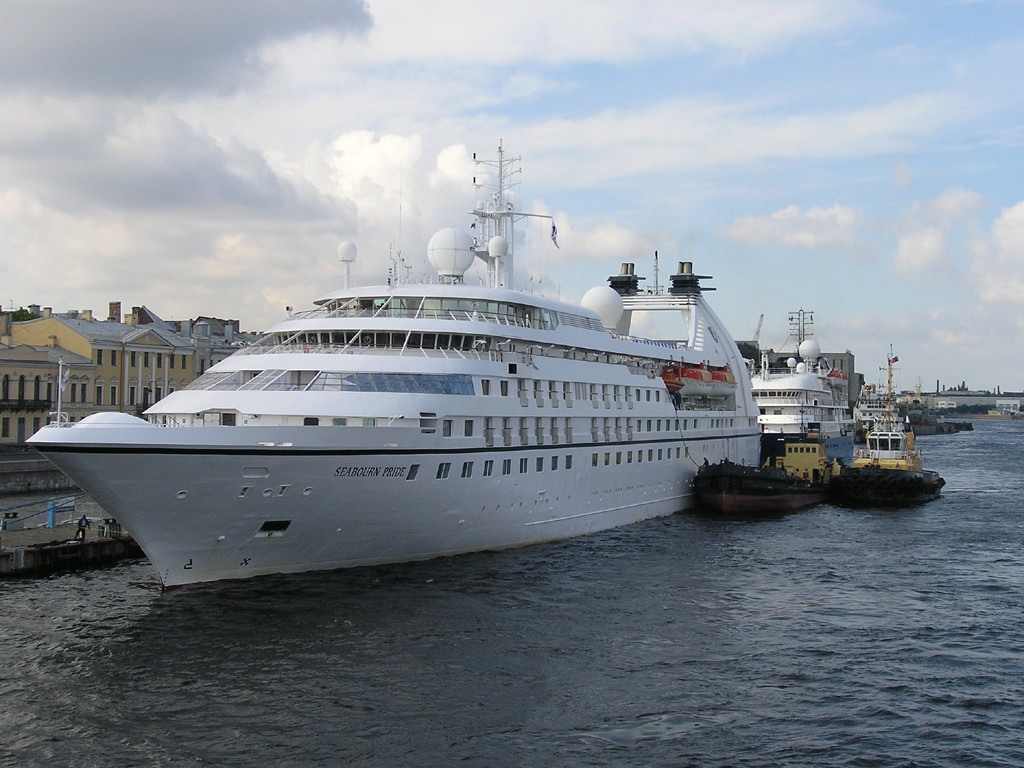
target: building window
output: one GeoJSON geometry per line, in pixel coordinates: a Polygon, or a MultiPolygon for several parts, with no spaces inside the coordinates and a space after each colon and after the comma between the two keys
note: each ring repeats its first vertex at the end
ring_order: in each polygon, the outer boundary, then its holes
{"type": "Polygon", "coordinates": [[[7,438],[10,436],[10,421],[9,417],[3,417],[0,420],[0,437],[7,438]]]}
{"type": "Polygon", "coordinates": [[[187,359],[185,355],[181,355],[181,366],[182,370],[187,370],[187,359]]]}
{"type": "Polygon", "coordinates": [[[70,390],[70,396],[69,401],[73,403],[77,397],[77,384],[72,382],[70,390]]]}
{"type": "Polygon", "coordinates": [[[143,366],[148,368],[150,364],[150,354],[147,350],[143,354],[143,366]]]}
{"type": "Polygon", "coordinates": [[[136,364],[136,352],[131,350],[130,355],[130,366],[135,368],[136,364]]]}
{"type": "Polygon", "coordinates": [[[110,355],[110,364],[112,365],[116,365],[117,363],[117,351],[115,350],[111,350],[110,355]]]}
{"type": "Polygon", "coordinates": [[[169,354],[168,359],[169,357],[169,368],[174,370],[175,366],[175,357],[173,354],[169,354]]]}
{"type": "Polygon", "coordinates": [[[162,355],[163,354],[159,352],[157,353],[156,354],[156,367],[158,368],[162,368],[163,364],[162,355]]]}
{"type": "Polygon", "coordinates": [[[103,365],[103,349],[96,349],[96,365],[103,365]]]}
{"type": "Polygon", "coordinates": [[[95,388],[95,405],[102,405],[102,386],[98,385],[95,388]]]}
{"type": "Polygon", "coordinates": [[[117,397],[118,393],[116,384],[109,387],[110,395],[110,405],[118,405],[118,401],[117,397]]]}
{"type": "Polygon", "coordinates": [[[136,403],[136,386],[129,386],[129,400],[128,404],[134,406],[136,403]]]}

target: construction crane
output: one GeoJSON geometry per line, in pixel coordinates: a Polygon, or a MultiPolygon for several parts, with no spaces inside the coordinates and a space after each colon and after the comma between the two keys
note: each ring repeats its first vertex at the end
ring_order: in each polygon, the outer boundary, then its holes
{"type": "Polygon", "coordinates": [[[761,330],[764,318],[764,314],[762,313],[759,318],[753,339],[753,344],[758,345],[759,343],[759,337],[761,330]]]}

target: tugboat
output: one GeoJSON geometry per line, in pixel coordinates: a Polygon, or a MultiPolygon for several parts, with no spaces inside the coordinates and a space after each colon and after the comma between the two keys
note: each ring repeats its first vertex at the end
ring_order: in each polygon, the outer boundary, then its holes
{"type": "Polygon", "coordinates": [[[762,440],[762,465],[757,467],[741,465],[726,460],[700,467],[694,479],[694,489],[700,509],[714,514],[730,516],[780,514],[806,508],[825,501],[829,493],[829,483],[840,471],[839,461],[829,464],[826,455],[826,445],[821,441],[806,436],[780,435],[770,445],[762,440]]]}
{"type": "Polygon", "coordinates": [[[900,506],[924,502],[937,498],[945,482],[936,472],[923,469],[921,455],[915,445],[915,436],[895,414],[893,404],[892,365],[899,360],[890,350],[888,361],[888,390],[885,412],[866,435],[866,449],[860,449],[850,468],[835,477],[830,484],[830,494],[834,502],[851,506],[900,506]]]}

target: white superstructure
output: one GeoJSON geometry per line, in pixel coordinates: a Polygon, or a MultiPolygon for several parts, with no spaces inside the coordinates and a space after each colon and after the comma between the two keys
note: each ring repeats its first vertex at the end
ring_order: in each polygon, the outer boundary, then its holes
{"type": "Polygon", "coordinates": [[[759,449],[757,411],[737,346],[701,296],[700,278],[682,263],[667,294],[642,294],[628,264],[609,286],[590,291],[583,307],[510,290],[503,262],[511,250],[514,209],[499,193],[488,205],[475,208],[477,239],[460,230],[443,230],[430,241],[430,260],[443,277],[438,284],[396,284],[338,290],[319,298],[314,309],[289,316],[252,346],[217,364],[185,390],[176,391],[148,409],[145,420],[124,414],[98,414],[75,424],[55,424],[41,430],[29,441],[71,477],[130,532],[150,558],[165,586],[276,573],[405,561],[568,538],[675,512],[690,504],[692,476],[705,460],[755,464],[759,449]],[[628,326],[633,311],[678,312],[681,342],[669,343],[631,337],[628,326]],[[701,393],[666,387],[663,371],[690,365],[735,372],[734,381],[701,393]],[[461,276],[475,257],[487,261],[488,286],[468,286],[461,276]]]}
{"type": "Polygon", "coordinates": [[[812,321],[811,313],[800,310],[790,315],[793,347],[789,352],[779,352],[773,357],[767,350],[763,351],[760,369],[751,374],[752,392],[759,409],[759,423],[764,435],[802,435],[818,437],[825,443],[828,459],[850,460],[853,454],[854,423],[850,413],[848,398],[849,383],[844,373],[831,368],[821,352],[818,342],[809,336],[808,327],[812,321]]]}

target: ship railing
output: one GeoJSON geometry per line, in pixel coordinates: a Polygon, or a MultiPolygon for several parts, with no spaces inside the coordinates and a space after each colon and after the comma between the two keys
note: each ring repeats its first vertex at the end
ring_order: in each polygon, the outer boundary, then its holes
{"type": "Polygon", "coordinates": [[[357,308],[346,307],[332,310],[321,308],[295,313],[289,316],[289,320],[357,318],[450,320],[460,322],[486,322],[506,326],[530,328],[549,329],[549,325],[542,317],[535,322],[530,319],[503,314],[476,310],[437,309],[357,308]]]}

